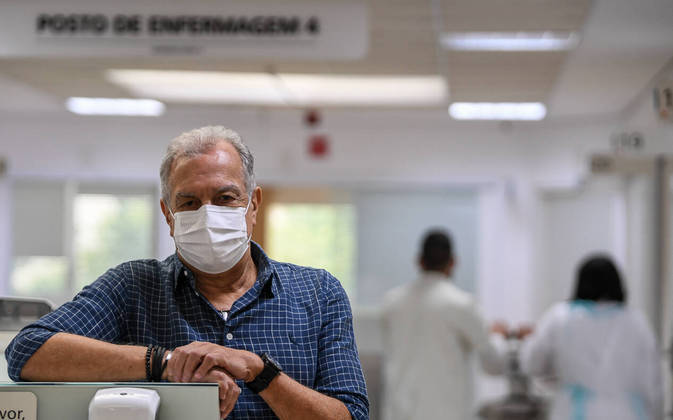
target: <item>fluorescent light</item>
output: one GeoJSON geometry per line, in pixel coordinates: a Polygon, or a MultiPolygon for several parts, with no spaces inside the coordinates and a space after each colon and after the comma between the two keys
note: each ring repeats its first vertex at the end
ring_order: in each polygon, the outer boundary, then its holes
{"type": "Polygon", "coordinates": [[[69,97],[66,102],[67,109],[71,112],[82,115],[110,115],[133,116],[158,116],[162,115],[165,109],[164,104],[156,100],[148,99],[105,98],[81,97],[69,97]]]}
{"type": "Polygon", "coordinates": [[[445,103],[447,99],[447,89],[445,79],[440,76],[384,76],[240,73],[189,71],[133,70],[118,69],[105,72],[107,79],[138,96],[151,97],[170,102],[258,105],[267,106],[304,106],[308,105],[339,106],[436,106],[445,103]]]}
{"type": "Polygon", "coordinates": [[[579,39],[578,35],[572,32],[548,32],[480,32],[446,33],[440,37],[440,44],[446,49],[452,50],[475,51],[549,51],[568,50],[576,47],[579,39]]]}
{"type": "Polygon", "coordinates": [[[546,115],[546,108],[544,104],[535,102],[527,103],[498,103],[478,102],[474,103],[462,102],[457,102],[450,105],[449,112],[452,118],[459,120],[534,120],[532,121],[542,120],[546,115]]]}

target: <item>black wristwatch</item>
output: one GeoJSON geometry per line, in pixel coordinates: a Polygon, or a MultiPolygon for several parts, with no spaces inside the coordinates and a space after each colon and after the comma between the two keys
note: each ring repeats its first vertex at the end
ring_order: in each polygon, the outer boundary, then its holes
{"type": "Polygon", "coordinates": [[[264,363],[264,367],[260,374],[250,382],[246,382],[247,387],[256,394],[266,389],[272,380],[282,372],[281,366],[266,353],[262,353],[261,358],[264,363]]]}

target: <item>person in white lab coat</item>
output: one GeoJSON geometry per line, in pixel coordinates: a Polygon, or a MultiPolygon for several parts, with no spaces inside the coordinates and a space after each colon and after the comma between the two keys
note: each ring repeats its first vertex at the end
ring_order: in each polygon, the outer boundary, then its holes
{"type": "MultiPolygon", "coordinates": [[[[495,374],[502,373],[505,365],[504,352],[498,349],[498,342],[492,342],[487,326],[471,296],[458,288],[449,281],[454,265],[452,244],[448,233],[441,231],[430,231],[425,237],[419,262],[423,272],[418,279],[388,292],[384,298],[382,318],[382,327],[384,346],[384,396],[383,419],[388,420],[465,420],[471,418],[472,404],[472,387],[469,361],[471,353],[476,352],[487,372],[495,374]]],[[[503,325],[495,324],[494,329],[503,334],[506,329],[503,325]]]]}
{"type": "Polygon", "coordinates": [[[579,267],[575,292],[570,301],[556,304],[543,317],[535,331],[524,343],[521,356],[522,368],[529,374],[546,376],[555,380],[556,392],[551,408],[550,420],[662,420],[662,405],[661,360],[654,335],[644,316],[626,305],[626,295],[618,270],[608,256],[595,255],[587,258],[579,267]]]}

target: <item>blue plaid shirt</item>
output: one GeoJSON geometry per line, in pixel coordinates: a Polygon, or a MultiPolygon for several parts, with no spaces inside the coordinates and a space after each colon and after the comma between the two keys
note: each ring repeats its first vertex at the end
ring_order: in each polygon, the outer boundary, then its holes
{"type": "MultiPolygon", "coordinates": [[[[349,301],[338,280],[325,271],[270,260],[257,244],[251,243],[252,255],[258,270],[256,282],[231,308],[227,320],[198,292],[193,275],[174,254],[163,261],[141,260],[128,262],[108,271],[92,284],[86,287],[71,301],[22,330],[9,345],[5,353],[10,377],[19,382],[21,369],[34,352],[49,338],[57,332],[66,332],[115,343],[153,344],[173,348],[197,341],[204,341],[257,353],[268,352],[283,368],[285,373],[298,382],[321,393],[338,399],[346,405],[353,419],[368,419],[368,402],[365,384],[355,343],[349,301]]],[[[239,381],[242,391],[229,419],[273,419],[277,418],[262,398],[250,391],[239,381]]]]}

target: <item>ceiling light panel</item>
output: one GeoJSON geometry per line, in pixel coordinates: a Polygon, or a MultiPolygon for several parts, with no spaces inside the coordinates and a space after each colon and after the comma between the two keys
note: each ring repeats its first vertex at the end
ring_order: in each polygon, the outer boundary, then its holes
{"type": "Polygon", "coordinates": [[[440,36],[440,43],[446,50],[467,51],[560,51],[574,49],[580,40],[575,32],[548,32],[469,32],[445,33],[440,36]]]}
{"type": "Polygon", "coordinates": [[[515,120],[536,121],[542,120],[546,115],[546,108],[544,104],[537,102],[523,102],[519,103],[511,102],[494,103],[490,102],[457,102],[450,105],[449,109],[449,113],[451,117],[457,120],[507,120],[511,121],[515,120]]]}
{"type": "Polygon", "coordinates": [[[239,73],[185,71],[137,70],[121,70],[107,70],[106,78],[113,83],[123,87],[135,95],[160,99],[168,102],[234,104],[272,106],[305,106],[309,105],[326,106],[437,106],[447,102],[447,87],[444,78],[439,76],[365,76],[301,74],[239,73]]]}
{"type": "Polygon", "coordinates": [[[69,97],[66,102],[66,108],[71,112],[81,115],[92,115],[145,116],[158,116],[162,115],[165,109],[165,105],[157,100],[147,99],[106,98],[82,97],[69,97]]]}

